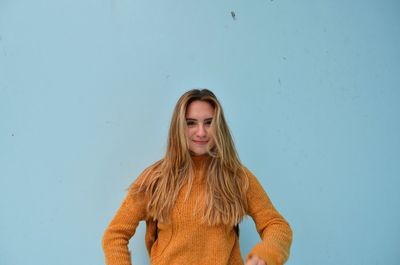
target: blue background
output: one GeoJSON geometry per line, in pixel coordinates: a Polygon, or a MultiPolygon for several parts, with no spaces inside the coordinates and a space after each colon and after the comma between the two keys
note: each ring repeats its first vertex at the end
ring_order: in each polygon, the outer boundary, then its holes
{"type": "MultiPolygon", "coordinates": [[[[277,208],[293,226],[294,238],[289,264],[304,265],[316,264],[333,265],[341,264],[390,265],[400,264],[400,126],[399,122],[400,78],[400,5],[398,1],[287,1],[283,0],[227,1],[148,1],[106,0],[14,1],[0,0],[0,261],[0,265],[45,264],[104,264],[100,238],[123,199],[127,187],[146,166],[160,158],[164,153],[169,122],[176,101],[182,93],[192,88],[205,87],[214,91],[222,103],[242,161],[258,177],[277,208]]],[[[144,223],[129,244],[133,251],[133,264],[149,264],[144,243],[144,223]]],[[[259,239],[251,218],[241,224],[241,248],[243,257],[259,239]]]]}

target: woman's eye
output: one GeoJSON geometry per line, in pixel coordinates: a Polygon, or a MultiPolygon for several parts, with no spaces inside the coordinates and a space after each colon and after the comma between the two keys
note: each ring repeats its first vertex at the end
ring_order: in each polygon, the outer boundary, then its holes
{"type": "Polygon", "coordinates": [[[195,125],[195,122],[191,121],[187,121],[187,126],[189,126],[190,127],[195,125]]]}

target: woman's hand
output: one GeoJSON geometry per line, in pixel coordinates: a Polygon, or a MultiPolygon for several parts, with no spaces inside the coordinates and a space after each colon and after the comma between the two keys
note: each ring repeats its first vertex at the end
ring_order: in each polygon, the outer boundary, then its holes
{"type": "Polygon", "coordinates": [[[246,263],[246,265],[267,265],[264,261],[257,256],[255,255],[253,255],[246,263]]]}

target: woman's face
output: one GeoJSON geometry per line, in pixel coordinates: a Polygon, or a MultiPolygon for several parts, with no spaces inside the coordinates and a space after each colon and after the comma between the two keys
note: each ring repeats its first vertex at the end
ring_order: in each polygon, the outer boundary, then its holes
{"type": "Polygon", "coordinates": [[[190,103],[187,108],[186,113],[186,135],[189,145],[189,149],[196,155],[201,155],[207,153],[208,145],[212,145],[211,132],[211,124],[213,117],[214,113],[214,109],[212,105],[205,101],[196,100],[190,103]]]}

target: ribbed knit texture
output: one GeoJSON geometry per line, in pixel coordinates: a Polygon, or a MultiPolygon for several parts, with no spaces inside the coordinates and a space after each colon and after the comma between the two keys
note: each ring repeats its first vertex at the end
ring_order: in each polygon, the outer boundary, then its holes
{"type": "MultiPolygon", "coordinates": [[[[151,250],[150,261],[152,265],[178,265],[182,264],[201,265],[243,265],[243,260],[240,252],[239,241],[233,227],[223,225],[209,226],[201,222],[200,204],[204,203],[205,181],[205,172],[202,166],[206,156],[192,156],[195,166],[195,177],[189,197],[185,200],[188,185],[184,185],[178,196],[169,224],[158,222],[158,237],[151,250]]],[[[248,169],[244,168],[249,178],[249,188],[247,195],[249,209],[248,213],[253,219],[262,240],[246,255],[247,260],[253,255],[257,255],[269,265],[281,265],[288,259],[292,236],[292,232],[288,223],[276,210],[262,187],[255,177],[248,169]]],[[[129,240],[134,234],[139,222],[147,218],[146,207],[147,201],[144,195],[128,193],[104,234],[102,243],[107,265],[131,265],[130,253],[128,249],[129,240]]]]}

